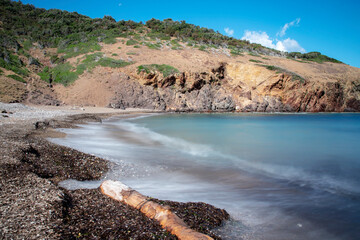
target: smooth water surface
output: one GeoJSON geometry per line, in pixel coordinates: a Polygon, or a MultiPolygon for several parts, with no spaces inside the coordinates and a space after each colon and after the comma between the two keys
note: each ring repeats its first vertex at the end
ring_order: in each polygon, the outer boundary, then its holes
{"type": "MultiPolygon", "coordinates": [[[[113,118],[102,123],[92,123],[77,129],[63,129],[68,135],[63,139],[54,139],[55,142],[106,158],[117,164],[106,177],[121,181],[144,194],[159,198],[180,201],[203,201],[225,209],[231,214],[232,220],[218,232],[230,239],[359,239],[360,217],[360,114],[169,114],[135,118],[126,120],[113,118]]],[[[99,182],[80,183],[75,181],[65,181],[63,185],[69,188],[84,187],[97,187],[99,182]]]]}

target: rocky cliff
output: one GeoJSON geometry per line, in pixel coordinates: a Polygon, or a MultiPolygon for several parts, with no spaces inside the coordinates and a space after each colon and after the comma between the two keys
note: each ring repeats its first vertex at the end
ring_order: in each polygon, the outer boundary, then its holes
{"type": "Polygon", "coordinates": [[[146,108],[170,111],[246,111],[265,112],[327,112],[360,111],[360,81],[312,82],[287,72],[280,73],[268,70],[262,66],[221,63],[218,67],[206,72],[197,73],[189,72],[183,72],[165,77],[159,72],[146,73],[142,72],[138,74],[137,79],[122,73],[118,75],[118,85],[109,106],[115,108],[146,108]]]}
{"type": "Polygon", "coordinates": [[[171,111],[231,111],[235,110],[235,103],[231,93],[222,86],[222,81],[224,81],[224,64],[218,68],[214,69],[210,72],[194,73],[185,72],[178,74],[165,77],[159,72],[146,73],[142,72],[139,75],[139,79],[132,79],[128,76],[124,74],[120,75],[119,87],[109,105],[115,108],[125,108],[129,107],[148,108],[171,111]]]}

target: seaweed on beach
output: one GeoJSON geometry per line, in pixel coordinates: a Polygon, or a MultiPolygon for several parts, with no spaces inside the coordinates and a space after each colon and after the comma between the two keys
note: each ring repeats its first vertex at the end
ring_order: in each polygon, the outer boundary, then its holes
{"type": "Polygon", "coordinates": [[[40,177],[52,180],[55,183],[70,178],[82,181],[100,179],[101,177],[108,169],[107,161],[91,155],[83,153],[73,149],[53,144],[45,140],[38,138],[32,138],[27,146],[21,150],[22,154],[20,161],[30,166],[31,171],[40,177]]]}
{"type": "Polygon", "coordinates": [[[137,210],[124,204],[114,200],[102,194],[99,189],[82,189],[73,191],[64,191],[65,195],[63,199],[63,215],[64,222],[62,226],[57,229],[63,239],[169,239],[169,240],[178,238],[162,228],[159,223],[148,218],[137,210]]]}
{"type": "MultiPolygon", "coordinates": [[[[63,216],[64,222],[62,226],[57,230],[64,239],[157,239],[177,239],[177,237],[164,230],[157,221],[152,220],[148,218],[138,210],[120,202],[114,200],[102,194],[100,189],[79,189],[81,190],[69,191],[64,190],[63,205],[63,216]]],[[[190,228],[208,235],[215,239],[222,239],[212,230],[223,225],[224,221],[229,219],[229,214],[224,210],[205,203],[196,203],[192,202],[186,203],[182,203],[170,201],[165,201],[149,198],[150,200],[160,204],[169,206],[171,211],[178,215],[190,228]]]]}
{"type": "Polygon", "coordinates": [[[223,225],[225,221],[230,219],[230,215],[224,209],[220,209],[208,204],[201,202],[189,202],[185,203],[170,201],[166,201],[155,199],[150,199],[159,204],[169,206],[171,211],[172,211],[178,216],[191,228],[197,231],[208,235],[215,239],[222,239],[215,234],[212,230],[223,225]]]}

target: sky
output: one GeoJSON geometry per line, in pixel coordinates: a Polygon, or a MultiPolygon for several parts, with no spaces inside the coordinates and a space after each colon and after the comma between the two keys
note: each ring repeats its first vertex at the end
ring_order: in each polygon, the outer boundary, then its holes
{"type": "Polygon", "coordinates": [[[223,34],[240,39],[244,39],[261,44],[265,46],[283,51],[294,51],[305,52],[318,51],[352,66],[360,67],[360,0],[344,0],[340,1],[332,0],[273,1],[265,0],[249,1],[211,0],[203,1],[185,0],[179,1],[161,0],[157,1],[127,0],[30,0],[22,0],[23,4],[30,3],[37,7],[48,9],[55,8],[79,13],[95,18],[101,18],[105,15],[109,15],[118,20],[131,20],[144,23],[152,18],[163,20],[169,18],[179,21],[184,20],[189,23],[213,29],[223,34]]]}

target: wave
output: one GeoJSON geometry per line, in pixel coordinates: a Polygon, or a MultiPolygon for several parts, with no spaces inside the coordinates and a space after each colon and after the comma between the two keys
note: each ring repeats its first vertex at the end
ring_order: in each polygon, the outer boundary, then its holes
{"type": "Polygon", "coordinates": [[[357,183],[344,179],[336,179],[332,176],[323,174],[322,175],[318,175],[310,173],[306,170],[289,166],[285,166],[273,164],[257,163],[253,163],[245,161],[241,161],[241,167],[247,166],[246,170],[255,170],[256,172],[269,177],[280,180],[283,180],[301,187],[309,187],[314,189],[321,190],[334,194],[356,195],[360,195],[360,189],[357,183]]]}
{"type": "MultiPolygon", "coordinates": [[[[257,174],[279,180],[287,181],[288,183],[295,184],[301,187],[310,187],[314,189],[323,190],[333,194],[343,194],[360,195],[360,189],[357,184],[345,179],[337,179],[332,176],[323,174],[319,175],[311,173],[303,169],[294,167],[274,164],[262,163],[257,163],[228,154],[223,153],[215,149],[208,145],[204,144],[195,143],[179,138],[167,136],[156,132],[148,128],[138,124],[126,121],[120,121],[115,124],[121,128],[132,132],[147,141],[154,141],[170,149],[178,151],[196,157],[200,163],[199,157],[205,159],[218,159],[217,163],[223,163],[225,162],[235,168],[246,171],[250,173],[257,174]]],[[[207,164],[214,164],[214,161],[208,161],[207,164]]]]}
{"type": "Polygon", "coordinates": [[[193,156],[202,157],[208,157],[217,154],[211,147],[203,144],[194,143],[178,138],[170,137],[153,131],[148,128],[141,126],[137,124],[124,121],[119,122],[115,125],[125,130],[130,131],[144,138],[144,137],[148,139],[159,143],[167,147],[181,151],[182,153],[189,154],[193,156]]]}
{"type": "MultiPolygon", "coordinates": [[[[142,114],[138,116],[135,116],[131,117],[125,119],[128,121],[136,120],[140,119],[147,118],[160,115],[162,115],[165,113],[149,113],[147,114],[142,114]]],[[[103,121],[106,122],[111,122],[115,120],[120,120],[123,118],[118,116],[114,116],[109,118],[103,121]]]]}

